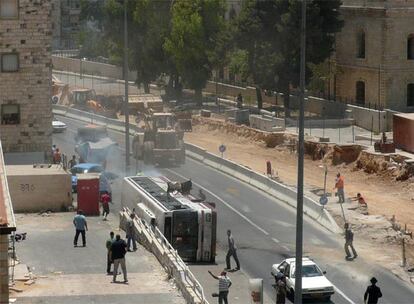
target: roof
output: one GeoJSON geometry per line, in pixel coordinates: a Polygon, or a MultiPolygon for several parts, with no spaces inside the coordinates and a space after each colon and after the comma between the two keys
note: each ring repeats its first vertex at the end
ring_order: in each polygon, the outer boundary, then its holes
{"type": "Polygon", "coordinates": [[[95,163],[82,163],[78,164],[72,167],[75,168],[79,168],[83,169],[87,170],[85,169],[90,169],[91,167],[98,166],[102,167],[102,165],[95,163]]]}
{"type": "Polygon", "coordinates": [[[37,165],[7,165],[6,168],[7,172],[7,176],[37,175],[37,176],[48,175],[56,175],[67,174],[67,173],[62,167],[58,165],[39,164],[37,165]]]}
{"type": "Polygon", "coordinates": [[[10,234],[11,232],[16,230],[16,224],[14,215],[13,208],[8,186],[6,170],[4,162],[2,146],[0,141],[0,234],[10,234]]]}
{"type": "Polygon", "coordinates": [[[414,113],[397,113],[399,114],[394,114],[394,116],[396,116],[412,120],[414,120],[414,113]]]}
{"type": "MultiPolygon", "coordinates": [[[[306,257],[303,257],[302,260],[303,265],[305,261],[306,262],[307,262],[311,264],[314,264],[314,262],[310,259],[306,257]]],[[[296,259],[297,258],[290,258],[286,259],[286,262],[290,264],[293,263],[295,263],[296,259]]]]}

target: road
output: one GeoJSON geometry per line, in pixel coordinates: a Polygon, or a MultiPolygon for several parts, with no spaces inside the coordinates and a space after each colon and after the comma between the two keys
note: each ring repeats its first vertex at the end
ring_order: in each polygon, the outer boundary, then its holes
{"type": "MultiPolygon", "coordinates": [[[[243,271],[251,277],[260,277],[265,279],[265,291],[270,297],[273,292],[271,285],[273,281],[270,275],[271,265],[294,255],[295,239],[295,210],[277,199],[273,198],[246,184],[195,161],[187,158],[186,164],[176,168],[163,168],[145,167],[141,168],[145,173],[153,175],[162,174],[174,180],[181,179],[191,179],[196,188],[202,188],[206,192],[208,201],[216,202],[218,215],[218,239],[219,255],[223,255],[227,243],[226,232],[228,228],[232,229],[238,248],[243,271]]],[[[332,303],[362,303],[362,297],[369,280],[373,275],[377,278],[384,295],[380,303],[412,303],[414,298],[414,292],[413,288],[393,275],[387,270],[361,257],[351,262],[345,261],[343,249],[343,237],[330,233],[317,224],[305,217],[304,230],[304,254],[313,258],[327,273],[327,277],[336,287],[336,292],[332,299],[332,303]]],[[[73,137],[79,123],[66,118],[60,119],[69,125],[65,134],[55,134],[54,141],[65,153],[72,153],[74,144],[73,137]]],[[[111,137],[120,144],[118,152],[111,155],[108,164],[109,170],[123,175],[124,143],[124,135],[117,132],[109,132],[111,137]]],[[[120,190],[115,185],[114,193],[120,190]]]]}

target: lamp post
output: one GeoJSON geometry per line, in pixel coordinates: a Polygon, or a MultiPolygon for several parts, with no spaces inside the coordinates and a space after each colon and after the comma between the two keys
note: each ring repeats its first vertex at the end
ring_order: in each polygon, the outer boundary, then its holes
{"type": "Polygon", "coordinates": [[[80,56],[81,54],[82,45],[79,45],[79,51],[80,65],[80,79],[82,79],[82,57],[80,56]]]}
{"type": "Polygon", "coordinates": [[[302,304],[302,267],[303,245],[303,198],[304,176],[304,112],[305,78],[305,64],[306,56],[305,58],[306,36],[306,0],[302,0],[302,4],[301,9],[302,13],[301,28],[301,37],[300,41],[301,45],[300,60],[300,95],[299,118],[299,145],[298,149],[299,153],[298,158],[298,170],[297,193],[297,206],[296,229],[296,241],[295,276],[295,285],[294,304],[302,304]]]}
{"type": "Polygon", "coordinates": [[[129,130],[129,108],[128,91],[129,87],[128,74],[129,67],[128,66],[128,31],[127,24],[128,26],[127,17],[127,10],[128,0],[124,0],[124,57],[124,61],[123,68],[124,78],[125,90],[124,103],[125,125],[125,149],[126,157],[125,159],[126,173],[129,173],[130,165],[130,146],[129,135],[130,137],[129,130]]]}

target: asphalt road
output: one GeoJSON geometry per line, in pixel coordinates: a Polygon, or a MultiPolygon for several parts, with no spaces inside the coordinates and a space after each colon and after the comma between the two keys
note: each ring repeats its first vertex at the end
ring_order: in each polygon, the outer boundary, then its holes
{"type": "MultiPolygon", "coordinates": [[[[273,292],[271,285],[273,281],[270,275],[271,265],[295,254],[295,210],[274,198],[262,193],[258,190],[246,184],[206,166],[187,158],[186,164],[180,167],[168,168],[140,167],[145,173],[155,175],[162,174],[174,180],[192,179],[196,192],[200,187],[206,192],[208,200],[216,202],[218,214],[218,239],[219,255],[223,254],[227,244],[226,235],[226,230],[231,228],[238,247],[238,253],[241,263],[242,270],[251,277],[259,277],[265,279],[265,292],[270,296],[273,292]]],[[[336,292],[332,299],[332,303],[362,303],[364,291],[372,275],[377,278],[384,295],[380,303],[413,303],[414,295],[414,290],[411,286],[397,278],[386,269],[373,264],[361,257],[351,262],[345,261],[343,249],[343,237],[331,233],[305,217],[304,230],[304,253],[314,259],[327,274],[328,279],[336,286],[336,292]]],[[[72,154],[74,142],[73,137],[80,123],[63,117],[61,120],[68,124],[68,129],[66,133],[54,135],[54,141],[64,152],[72,154]]],[[[117,132],[110,132],[110,136],[120,144],[119,149],[111,155],[108,161],[108,169],[123,176],[124,158],[124,135],[117,132]]],[[[114,194],[119,191],[118,183],[114,183],[114,194]]]]}

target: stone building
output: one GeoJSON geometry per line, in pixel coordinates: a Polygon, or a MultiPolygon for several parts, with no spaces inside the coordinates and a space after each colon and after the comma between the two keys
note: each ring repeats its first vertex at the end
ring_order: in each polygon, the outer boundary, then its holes
{"type": "Polygon", "coordinates": [[[53,45],[52,45],[54,49],[72,49],[76,47],[76,42],[77,36],[80,30],[80,17],[81,9],[80,0],[52,0],[52,19],[53,41],[53,45]]]}
{"type": "Polygon", "coordinates": [[[3,148],[6,154],[11,152],[23,155],[29,160],[31,156],[37,155],[36,159],[50,150],[52,140],[51,136],[52,132],[51,92],[51,21],[50,17],[51,7],[51,0],[0,0],[0,112],[1,118],[0,131],[3,148]]]}
{"type": "Polygon", "coordinates": [[[414,111],[414,0],[344,0],[340,10],[345,23],[341,32],[336,35],[336,53],[335,57],[336,63],[339,68],[332,87],[335,87],[335,98],[371,107],[387,108],[400,111],[414,111]]]}

